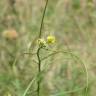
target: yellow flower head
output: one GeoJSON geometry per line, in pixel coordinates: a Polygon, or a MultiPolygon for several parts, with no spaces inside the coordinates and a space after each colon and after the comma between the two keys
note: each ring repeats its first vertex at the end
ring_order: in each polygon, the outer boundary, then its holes
{"type": "Polygon", "coordinates": [[[43,39],[38,39],[37,42],[39,45],[40,46],[46,46],[46,41],[43,39]]]}
{"type": "Polygon", "coordinates": [[[17,34],[16,30],[12,29],[8,30],[5,30],[2,35],[3,35],[4,38],[11,39],[16,39],[18,36],[18,32],[17,34]]]}
{"type": "Polygon", "coordinates": [[[56,41],[54,36],[48,36],[47,38],[47,42],[48,44],[52,44],[56,42],[54,41],[56,41]]]}

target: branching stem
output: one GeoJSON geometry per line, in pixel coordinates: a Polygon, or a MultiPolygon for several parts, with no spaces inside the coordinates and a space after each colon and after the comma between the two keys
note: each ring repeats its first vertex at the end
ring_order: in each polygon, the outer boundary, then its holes
{"type": "MultiPolygon", "coordinates": [[[[40,96],[40,86],[41,80],[40,76],[41,70],[41,66],[40,53],[40,49],[43,47],[39,47],[37,50],[37,54],[38,62],[38,74],[39,78],[37,84],[37,96],[40,96]]],[[[47,7],[48,3],[48,0],[46,0],[46,4],[44,9],[41,22],[39,34],[38,38],[41,38],[42,34],[42,30],[44,22],[44,19],[47,7]]]]}

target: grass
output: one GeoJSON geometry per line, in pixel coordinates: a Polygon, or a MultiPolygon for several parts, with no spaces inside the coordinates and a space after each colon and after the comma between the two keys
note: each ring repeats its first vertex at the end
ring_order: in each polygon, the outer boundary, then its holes
{"type": "Polygon", "coordinates": [[[0,3],[0,59],[0,96],[95,96],[96,92],[95,93],[96,82],[95,84],[96,78],[95,73],[96,73],[95,69],[96,67],[95,63],[96,63],[95,57],[96,57],[95,53],[96,43],[95,45],[96,35],[96,19],[95,1],[91,0],[87,0],[83,1],[77,0],[72,1],[68,0],[49,0],[48,5],[45,11],[44,10],[47,0],[40,0],[38,3],[38,0],[17,0],[13,3],[10,4],[11,0],[1,0],[0,3]],[[37,40],[39,38],[45,38],[49,35],[54,35],[56,38],[56,43],[52,45],[47,47],[47,49],[41,48],[39,54],[37,54],[38,47],[37,40]],[[18,38],[14,39],[7,39],[2,35],[4,31],[10,29],[15,29],[18,34],[18,38]],[[38,59],[40,64],[40,73],[38,76],[38,59]],[[37,90],[39,80],[41,80],[39,88],[39,94],[37,90]],[[39,59],[37,56],[40,56],[40,61],[39,59]],[[41,18],[43,14],[43,19],[41,18]]]}

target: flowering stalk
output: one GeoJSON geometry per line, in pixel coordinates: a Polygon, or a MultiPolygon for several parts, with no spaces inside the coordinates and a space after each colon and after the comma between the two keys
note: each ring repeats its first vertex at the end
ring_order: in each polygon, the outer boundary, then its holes
{"type": "MultiPolygon", "coordinates": [[[[40,54],[40,50],[42,47],[43,46],[39,46],[39,48],[37,50],[38,63],[38,72],[39,78],[37,84],[38,85],[37,88],[37,96],[40,96],[40,85],[41,81],[40,78],[41,80],[40,76],[41,70],[41,65],[40,54]]],[[[40,33],[42,33],[43,23],[46,11],[48,3],[48,0],[46,2],[46,3],[43,13],[42,19],[41,22],[40,30],[39,35],[39,37],[40,39],[42,34],[40,33]]],[[[44,42],[43,41],[43,43],[44,43],[44,42]]]]}
{"type": "Polygon", "coordinates": [[[42,49],[46,49],[47,46],[51,44],[55,43],[55,37],[53,36],[48,36],[47,39],[48,40],[46,40],[42,38],[38,39],[37,42],[39,46],[37,50],[37,54],[38,62],[38,78],[39,78],[37,82],[37,96],[40,96],[40,88],[41,78],[40,73],[41,75],[41,63],[42,59],[40,57],[40,50],[42,49]]]}

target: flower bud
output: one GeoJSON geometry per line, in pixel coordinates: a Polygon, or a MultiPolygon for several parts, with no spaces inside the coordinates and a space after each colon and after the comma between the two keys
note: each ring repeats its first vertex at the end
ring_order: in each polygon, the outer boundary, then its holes
{"type": "Polygon", "coordinates": [[[40,46],[44,46],[42,47],[46,46],[46,41],[43,39],[38,39],[37,42],[39,45],[40,46]]]}

